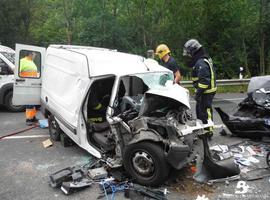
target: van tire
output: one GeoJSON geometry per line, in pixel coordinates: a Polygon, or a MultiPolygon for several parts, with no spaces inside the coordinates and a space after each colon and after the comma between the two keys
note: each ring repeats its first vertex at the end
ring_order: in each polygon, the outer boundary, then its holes
{"type": "Polygon", "coordinates": [[[136,143],[127,146],[124,152],[123,162],[126,172],[135,179],[136,182],[142,185],[151,186],[159,186],[165,182],[168,178],[169,172],[169,166],[166,161],[163,148],[159,145],[155,143],[147,141],[136,143]]]}
{"type": "Polygon", "coordinates": [[[20,112],[24,111],[25,107],[26,106],[20,105],[21,106],[16,106],[12,104],[13,92],[14,91],[9,91],[5,96],[4,100],[4,104],[8,111],[15,112],[20,112]]]}
{"type": "Polygon", "coordinates": [[[63,147],[68,147],[73,145],[74,143],[65,133],[61,133],[60,136],[60,141],[63,147]]]}
{"type": "Polygon", "coordinates": [[[49,115],[48,118],[48,122],[50,138],[54,141],[60,141],[60,135],[62,132],[62,131],[59,126],[53,115],[49,115]]]}

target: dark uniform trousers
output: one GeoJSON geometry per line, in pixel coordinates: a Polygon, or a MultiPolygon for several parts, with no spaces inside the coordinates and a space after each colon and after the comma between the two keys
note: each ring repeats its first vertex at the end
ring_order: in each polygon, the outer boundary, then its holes
{"type": "MultiPolygon", "coordinates": [[[[212,105],[213,99],[217,89],[216,84],[215,73],[211,59],[205,59],[202,58],[197,61],[193,69],[192,73],[194,87],[196,88],[196,95],[200,94],[199,95],[199,96],[196,100],[196,112],[197,118],[201,120],[203,124],[207,124],[209,119],[213,121],[213,114],[212,105]]],[[[206,128],[207,132],[208,131],[211,135],[213,131],[213,127],[209,127],[211,128],[206,128]]]]}
{"type": "Polygon", "coordinates": [[[208,120],[209,119],[213,120],[213,113],[212,104],[215,93],[210,93],[206,94],[202,94],[200,98],[196,103],[196,112],[197,118],[201,120],[204,123],[202,124],[207,124],[208,120]]]}

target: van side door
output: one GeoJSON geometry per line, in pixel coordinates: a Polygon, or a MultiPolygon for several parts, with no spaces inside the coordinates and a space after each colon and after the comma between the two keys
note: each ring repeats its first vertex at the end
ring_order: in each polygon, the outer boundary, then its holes
{"type": "Polygon", "coordinates": [[[46,49],[42,47],[32,46],[28,45],[16,44],[15,65],[15,69],[14,73],[15,79],[14,83],[13,102],[14,105],[40,105],[42,76],[44,65],[46,49]]]}

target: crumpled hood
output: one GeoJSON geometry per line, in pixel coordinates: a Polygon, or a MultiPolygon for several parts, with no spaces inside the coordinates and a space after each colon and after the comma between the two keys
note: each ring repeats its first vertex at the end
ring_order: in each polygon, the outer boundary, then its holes
{"type": "Polygon", "coordinates": [[[141,107],[140,111],[140,115],[141,115],[148,112],[152,110],[159,109],[165,106],[169,106],[174,105],[179,107],[184,105],[185,106],[189,109],[190,109],[189,96],[189,91],[186,89],[177,84],[172,84],[174,85],[168,85],[165,87],[161,87],[157,89],[151,89],[144,94],[144,98],[141,107]]]}

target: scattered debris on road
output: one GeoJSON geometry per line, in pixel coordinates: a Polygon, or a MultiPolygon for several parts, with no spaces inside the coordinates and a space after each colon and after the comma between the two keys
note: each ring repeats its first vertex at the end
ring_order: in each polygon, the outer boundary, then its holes
{"type": "Polygon", "coordinates": [[[46,140],[42,142],[44,148],[47,148],[53,145],[52,141],[49,139],[46,140]]]}
{"type": "Polygon", "coordinates": [[[48,128],[48,119],[43,119],[38,121],[40,128],[48,128]]]}

